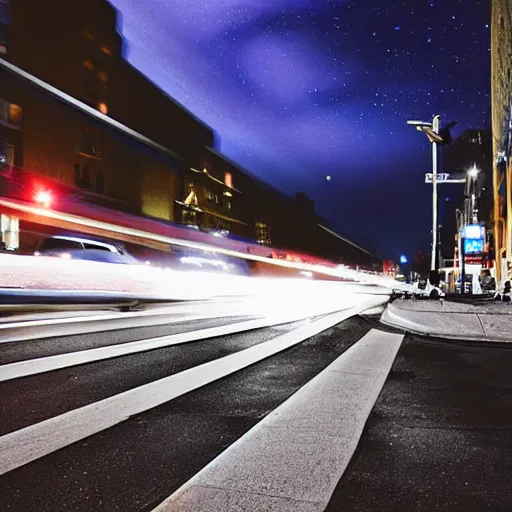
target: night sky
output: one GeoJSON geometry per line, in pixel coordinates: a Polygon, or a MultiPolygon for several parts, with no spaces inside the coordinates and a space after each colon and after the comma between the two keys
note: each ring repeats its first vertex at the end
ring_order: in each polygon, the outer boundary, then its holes
{"type": "Polygon", "coordinates": [[[111,0],[121,13],[119,28],[126,41],[125,54],[130,62],[217,132],[222,152],[262,179],[290,194],[303,190],[315,200],[317,212],[327,218],[336,230],[376,251],[381,256],[396,258],[403,253],[412,255],[416,249],[430,250],[431,188],[424,183],[424,173],[430,171],[430,147],[426,137],[405,124],[407,119],[431,120],[433,114],[442,114],[444,122],[458,121],[454,136],[469,128],[490,128],[490,0],[309,0],[111,0]]]}

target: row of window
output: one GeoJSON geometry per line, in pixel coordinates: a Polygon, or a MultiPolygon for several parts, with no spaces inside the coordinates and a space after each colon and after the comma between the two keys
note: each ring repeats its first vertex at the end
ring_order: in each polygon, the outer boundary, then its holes
{"type": "Polygon", "coordinates": [[[100,194],[105,194],[105,177],[103,173],[94,169],[93,169],[86,165],[80,166],[79,164],[75,164],[73,168],[74,170],[74,179],[76,187],[94,191],[100,194]]]}
{"type": "Polygon", "coordinates": [[[228,196],[224,195],[222,196],[207,189],[206,194],[206,198],[209,203],[223,208],[228,211],[232,211],[232,201],[228,196]]]}
{"type": "MultiPolygon", "coordinates": [[[[202,219],[198,212],[190,208],[184,207],[181,211],[180,221],[184,224],[192,226],[197,226],[201,225],[205,228],[212,228],[218,230],[224,230],[228,232],[232,230],[232,224],[229,220],[220,218],[213,215],[203,214],[202,219]]],[[[255,222],[255,237],[258,244],[265,245],[271,245],[270,228],[267,224],[259,222],[255,222]]]]}
{"type": "Polygon", "coordinates": [[[110,62],[108,58],[112,56],[112,50],[107,46],[95,40],[94,36],[86,29],[81,33],[84,37],[84,50],[83,71],[83,90],[86,101],[91,104],[106,115],[108,113],[109,81],[108,73],[104,70],[109,67],[110,62]]]}

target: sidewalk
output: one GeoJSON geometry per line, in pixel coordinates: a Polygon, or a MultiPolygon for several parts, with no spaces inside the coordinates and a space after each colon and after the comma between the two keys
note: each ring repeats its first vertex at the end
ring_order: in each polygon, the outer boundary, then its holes
{"type": "Polygon", "coordinates": [[[480,341],[503,342],[512,342],[512,304],[497,302],[484,302],[476,304],[459,302],[424,300],[397,300],[389,305],[381,316],[381,323],[411,332],[434,337],[480,341]]]}

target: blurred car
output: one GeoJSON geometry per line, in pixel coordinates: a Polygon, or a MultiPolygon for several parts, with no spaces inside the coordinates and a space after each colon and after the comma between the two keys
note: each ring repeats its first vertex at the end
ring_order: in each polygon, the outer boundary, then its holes
{"type": "Polygon", "coordinates": [[[222,255],[207,251],[192,250],[184,248],[174,248],[174,267],[178,269],[210,272],[219,273],[217,272],[238,275],[249,275],[249,266],[247,261],[232,257],[222,255]]]}
{"type": "Polygon", "coordinates": [[[59,257],[65,259],[74,259],[101,262],[119,264],[128,264],[133,265],[142,263],[127,252],[123,247],[106,242],[92,239],[65,235],[59,235],[45,238],[33,255],[42,256],[59,257]]]}

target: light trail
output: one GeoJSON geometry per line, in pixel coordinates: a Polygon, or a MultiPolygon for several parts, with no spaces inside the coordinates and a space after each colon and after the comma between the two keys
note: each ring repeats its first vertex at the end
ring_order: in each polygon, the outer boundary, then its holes
{"type": "Polygon", "coordinates": [[[19,211],[39,217],[52,219],[80,226],[98,229],[143,240],[147,240],[204,251],[249,261],[263,263],[267,265],[315,273],[331,277],[392,288],[404,287],[404,285],[390,278],[345,268],[330,268],[321,265],[302,263],[273,259],[253,254],[245,253],[203,243],[156,234],[134,228],[130,228],[96,220],[34,206],[5,198],[0,198],[0,206],[10,210],[19,211]]]}

